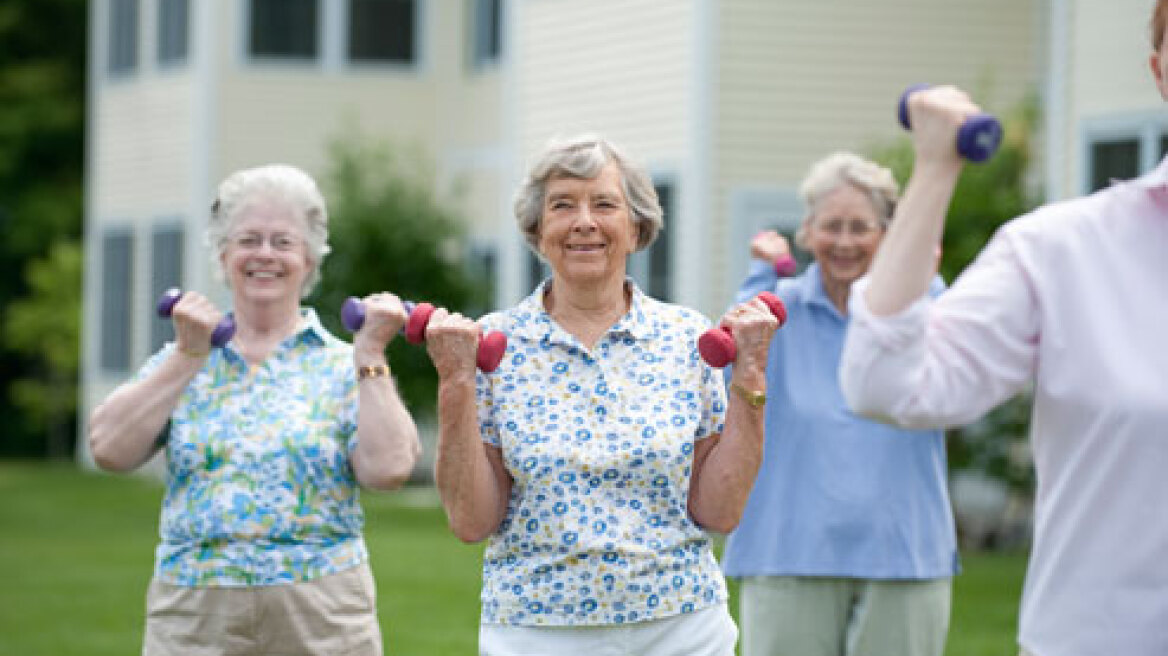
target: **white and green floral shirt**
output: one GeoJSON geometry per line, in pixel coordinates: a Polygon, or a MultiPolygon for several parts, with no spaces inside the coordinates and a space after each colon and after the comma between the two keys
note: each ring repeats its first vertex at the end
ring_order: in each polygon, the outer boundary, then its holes
{"type": "MultiPolygon", "coordinates": [[[[212,351],[204,366],[182,394],[171,417],[165,440],[167,481],[160,522],[161,541],[156,551],[155,577],[162,581],[183,586],[250,586],[288,584],[342,571],[367,561],[357,483],[348,458],[356,442],[357,389],[351,346],[333,337],[320,324],[313,310],[305,309],[299,332],[282,342],[265,362],[252,368],[230,344],[212,351]]],[[[137,374],[141,379],[173,351],[174,344],[167,344],[137,374]]]]}
{"type": "Polygon", "coordinates": [[[483,566],[482,623],[521,625],[605,625],[652,620],[708,607],[726,600],[726,588],[706,534],[689,518],[687,503],[695,442],[722,431],[727,400],[721,376],[699,359],[695,341],[710,323],[696,312],[644,296],[631,281],[632,307],[590,350],[552,321],[542,305],[543,286],[513,309],[483,318],[484,327],[504,331],[510,339],[503,363],[494,373],[478,375],[479,420],[484,441],[499,448],[514,483],[504,521],[486,547],[483,566]]]}

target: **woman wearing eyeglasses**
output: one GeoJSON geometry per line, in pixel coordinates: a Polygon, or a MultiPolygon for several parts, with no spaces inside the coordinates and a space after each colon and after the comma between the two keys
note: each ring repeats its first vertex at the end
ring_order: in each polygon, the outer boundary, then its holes
{"type": "Polygon", "coordinates": [[[406,481],[420,451],[416,428],[397,392],[383,351],[407,319],[401,301],[388,293],[365,298],[366,321],[350,346],[332,336],[300,301],[318,280],[321,261],[327,253],[327,209],[314,181],[296,167],[273,165],[235,172],[220,185],[206,231],[213,258],[230,290],[236,333],[223,348],[211,348],[211,335],[223,315],[207,298],[193,291],[182,295],[172,310],[176,338],[151,357],[134,378],[114,391],[92,414],[88,436],[96,463],[111,472],[136,469],[160,450],[165,454],[167,478],[153,578],[148,593],[144,654],[314,653],[371,655],[383,653],[357,486],[390,490],[406,481]]]}
{"type": "MultiPolygon", "coordinates": [[[[847,409],[836,377],[849,318],[847,310],[851,284],[867,271],[898,200],[898,187],[890,171],[853,154],[835,153],[814,164],[799,190],[808,213],[795,238],[812,255],[815,261],[797,277],[779,279],[774,263],[790,253],[784,237],[767,231],[752,239],[750,273],[739,292],[739,300],[770,290],[780,296],[788,308],[788,323],[772,339],[767,368],[766,443],[763,462],[739,526],[730,536],[722,559],[726,575],[742,579],[740,603],[743,655],[845,656],[855,654],[896,654],[904,656],[939,656],[943,651],[949,623],[950,579],[958,570],[955,531],[947,493],[945,448],[942,431],[905,431],[860,418],[847,409]]],[[[944,285],[936,277],[932,291],[938,294],[944,285]]]]}

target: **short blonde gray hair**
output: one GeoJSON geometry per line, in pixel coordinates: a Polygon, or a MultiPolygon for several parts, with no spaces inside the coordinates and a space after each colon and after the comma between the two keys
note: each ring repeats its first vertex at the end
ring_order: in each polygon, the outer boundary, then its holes
{"type": "Polygon", "coordinates": [[[331,250],[328,245],[328,216],[325,201],[313,178],[297,167],[283,164],[272,164],[233,172],[220,184],[212,206],[206,232],[206,244],[213,249],[213,266],[217,278],[226,283],[228,278],[222,268],[221,258],[230,242],[230,234],[243,211],[253,201],[261,198],[281,202],[291,209],[303,222],[305,242],[310,263],[310,270],[301,291],[301,297],[307,296],[320,279],[320,267],[324,258],[331,250]]]}
{"type": "Polygon", "coordinates": [[[622,189],[631,210],[632,219],[637,230],[637,250],[642,250],[653,244],[664,224],[663,213],[651,177],[618,147],[606,139],[592,135],[581,135],[572,138],[552,140],[538,156],[516,194],[514,202],[514,212],[518,225],[528,244],[536,254],[542,256],[538,249],[540,230],[547,185],[551,179],[566,177],[584,179],[596,178],[607,164],[615,162],[620,173],[622,189]]]}
{"type": "Polygon", "coordinates": [[[891,171],[887,168],[853,153],[837,152],[822,158],[813,165],[800,186],[799,195],[807,209],[807,214],[796,234],[796,244],[806,249],[807,229],[816,213],[818,203],[826,196],[844,185],[849,184],[866,194],[883,227],[887,227],[892,218],[899,196],[899,187],[891,171]]]}

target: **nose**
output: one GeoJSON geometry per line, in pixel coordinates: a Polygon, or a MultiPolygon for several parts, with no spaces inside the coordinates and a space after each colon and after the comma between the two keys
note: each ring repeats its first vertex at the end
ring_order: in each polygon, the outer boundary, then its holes
{"type": "Polygon", "coordinates": [[[576,216],[572,226],[573,232],[582,233],[589,233],[597,230],[597,225],[587,205],[583,205],[580,209],[576,216]]]}

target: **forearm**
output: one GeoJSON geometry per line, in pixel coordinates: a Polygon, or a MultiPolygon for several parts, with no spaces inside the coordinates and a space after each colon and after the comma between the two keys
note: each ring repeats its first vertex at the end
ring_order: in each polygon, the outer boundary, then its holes
{"type": "Polygon", "coordinates": [[[874,258],[869,275],[871,280],[865,298],[874,315],[885,316],[898,313],[927,292],[936,270],[936,250],[941,241],[945,219],[954,188],[961,171],[961,164],[956,160],[933,163],[918,162],[885,236],[874,258]]]}
{"type": "MultiPolygon", "coordinates": [[[[407,481],[417,461],[421,450],[416,424],[401,399],[391,374],[382,376],[369,377],[359,381],[357,434],[359,438],[353,453],[353,467],[358,481],[367,488],[385,490],[397,488],[407,481]]],[[[380,357],[380,364],[384,364],[384,358],[380,357]]]]}
{"type": "Polygon", "coordinates": [[[465,542],[478,542],[494,532],[502,521],[506,508],[507,500],[505,492],[510,487],[499,480],[500,474],[487,457],[487,448],[482,441],[477,417],[474,379],[440,380],[438,399],[439,434],[435,468],[435,479],[450,526],[455,535],[465,542]]]}
{"type": "MultiPolygon", "coordinates": [[[[700,462],[695,461],[695,469],[691,479],[689,510],[694,521],[708,530],[727,533],[736,527],[741,517],[762,461],[764,449],[764,410],[750,405],[737,393],[732,391],[729,396],[724,432],[709,448],[700,462]]],[[[739,385],[748,390],[760,390],[765,388],[765,375],[755,367],[738,367],[730,384],[739,385]]]]}
{"type": "Polygon", "coordinates": [[[129,471],[135,469],[151,457],[158,448],[158,439],[186,387],[202,367],[205,360],[180,353],[175,351],[148,376],[140,380],[122,385],[109,395],[91,414],[88,426],[89,445],[96,464],[103,469],[111,471],[129,471]]]}

